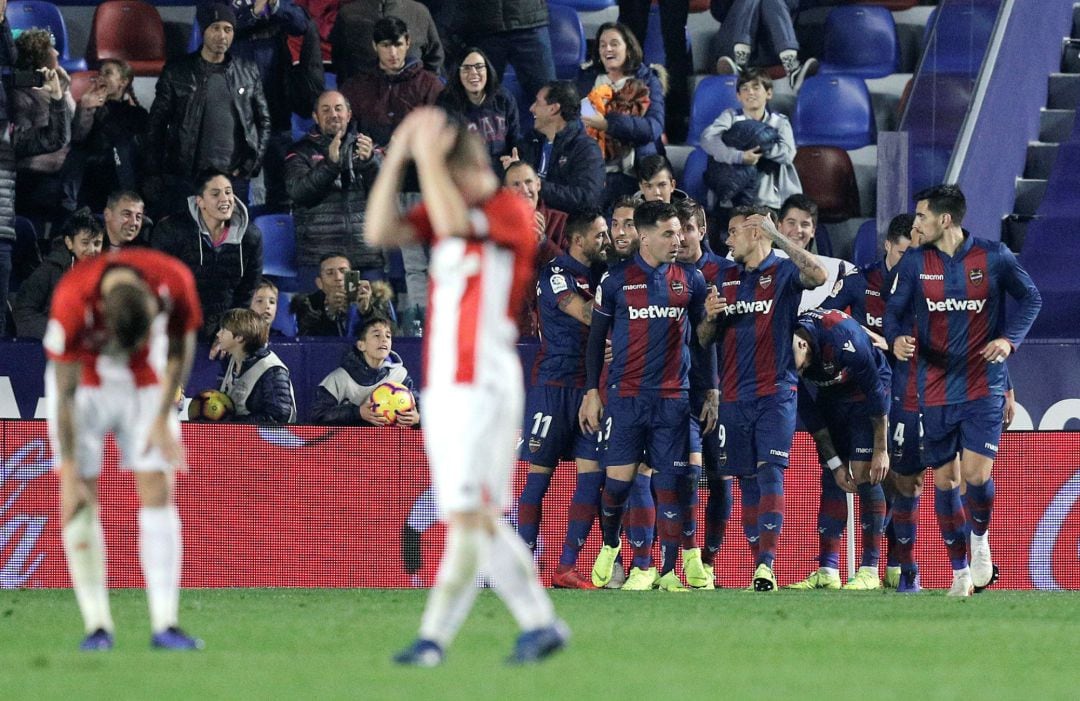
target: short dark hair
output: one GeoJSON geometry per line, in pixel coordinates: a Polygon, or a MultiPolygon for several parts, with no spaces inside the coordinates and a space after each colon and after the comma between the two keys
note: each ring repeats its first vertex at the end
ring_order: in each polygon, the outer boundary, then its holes
{"type": "Polygon", "coordinates": [[[748,217],[756,215],[760,215],[764,217],[769,217],[775,221],[775,216],[773,211],[768,206],[757,204],[751,205],[740,205],[733,208],[730,212],[729,217],[729,221],[737,217],[748,217]]]}
{"type": "Polygon", "coordinates": [[[651,227],[656,226],[658,222],[672,218],[678,218],[678,214],[675,208],[672,204],[659,201],[647,201],[639,204],[636,208],[634,214],[635,227],[640,231],[644,227],[651,227]]]}
{"type": "Polygon", "coordinates": [[[600,25],[595,36],[595,46],[592,58],[595,68],[603,74],[603,65],[599,50],[600,37],[605,31],[612,30],[619,32],[627,47],[626,54],[626,60],[621,68],[624,75],[632,75],[640,67],[644,60],[643,50],[639,40],[626,24],[611,20],[600,25]]]}
{"type": "Polygon", "coordinates": [[[808,196],[801,194],[794,194],[785,199],[780,208],[779,218],[782,220],[790,209],[798,209],[809,213],[816,228],[818,222],[819,208],[816,202],[808,196]]]}
{"type": "Polygon", "coordinates": [[[943,184],[931,187],[918,192],[914,198],[914,202],[926,201],[929,210],[937,215],[946,214],[951,215],[954,225],[960,225],[966,213],[966,199],[959,186],[943,184]]]}
{"type": "Polygon", "coordinates": [[[378,324],[382,324],[387,326],[392,336],[396,335],[397,330],[393,321],[389,318],[379,314],[375,314],[364,319],[362,323],[357,328],[355,336],[355,340],[362,340],[370,328],[378,324]]]}
{"type": "Polygon", "coordinates": [[[217,177],[224,177],[229,180],[231,186],[232,180],[231,175],[220,169],[211,167],[203,169],[197,173],[193,180],[194,189],[197,194],[201,194],[205,189],[208,182],[217,177]]]}
{"type": "Polygon", "coordinates": [[[323,263],[333,258],[343,258],[349,261],[350,269],[352,266],[351,260],[344,252],[338,251],[331,251],[321,255],[318,262],[318,267],[320,270],[323,263]]]}
{"type": "Polygon", "coordinates": [[[588,229],[597,218],[602,218],[602,214],[600,210],[595,208],[587,208],[570,213],[567,218],[564,225],[564,233],[568,241],[576,235],[584,235],[588,229]]]}
{"type": "Polygon", "coordinates": [[[640,202],[631,195],[622,195],[613,204],[611,209],[612,213],[617,209],[622,208],[627,208],[636,209],[640,202]]]}
{"type": "Polygon", "coordinates": [[[554,80],[543,84],[542,89],[547,89],[546,102],[550,104],[556,103],[560,105],[560,114],[565,121],[572,122],[580,118],[580,95],[573,82],[566,80],[554,80]]]}
{"type": "Polygon", "coordinates": [[[901,213],[893,218],[889,223],[886,238],[890,242],[894,244],[898,243],[902,237],[911,240],[911,231],[914,221],[914,215],[907,213],[901,213]]]}
{"type": "Polygon", "coordinates": [[[94,216],[88,208],[84,207],[76,211],[66,219],[60,230],[60,235],[64,238],[74,239],[81,232],[87,232],[93,237],[104,237],[105,231],[103,224],[94,216]]]}
{"type": "Polygon", "coordinates": [[[756,81],[760,83],[765,90],[773,90],[773,82],[769,74],[764,68],[758,67],[749,67],[743,69],[736,81],[736,89],[737,91],[746,84],[756,81]]]}
{"type": "Polygon", "coordinates": [[[106,203],[106,208],[111,209],[115,207],[122,201],[128,200],[133,202],[144,203],[143,197],[137,192],[133,190],[119,189],[111,192],[108,197],[106,203]]]}
{"type": "Polygon", "coordinates": [[[638,181],[642,182],[650,180],[662,171],[666,169],[674,179],[674,170],[669,160],[664,155],[658,154],[653,154],[641,159],[634,170],[638,181]]]}
{"type": "Polygon", "coordinates": [[[695,220],[699,229],[705,228],[706,222],[706,217],[704,207],[691,197],[687,197],[677,200],[673,200],[672,204],[675,208],[681,223],[687,222],[691,219],[695,220]]]}
{"type": "Polygon", "coordinates": [[[103,296],[103,314],[106,328],[114,337],[123,350],[130,351],[138,347],[149,331],[154,316],[149,303],[149,292],[144,284],[124,281],[115,283],[103,296]]]}
{"type": "Polygon", "coordinates": [[[372,34],[373,42],[378,43],[384,41],[394,42],[403,37],[407,39],[409,38],[408,28],[405,22],[398,17],[391,15],[386,15],[375,22],[372,29],[372,34]]]}
{"type": "Polygon", "coordinates": [[[244,339],[244,352],[251,353],[267,344],[269,337],[269,325],[260,314],[246,308],[234,308],[228,310],[222,315],[219,326],[244,339]]]}

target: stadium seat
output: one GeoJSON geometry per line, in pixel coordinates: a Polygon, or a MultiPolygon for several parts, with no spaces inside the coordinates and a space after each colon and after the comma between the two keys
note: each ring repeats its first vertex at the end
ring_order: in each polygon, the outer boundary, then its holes
{"type": "Polygon", "coordinates": [[[709,191],[704,181],[704,175],[708,160],[708,154],[699,148],[694,148],[685,162],[681,178],[677,182],[677,187],[685,192],[700,203],[704,204],[708,202],[709,191]]]}
{"type": "Polygon", "coordinates": [[[858,77],[832,74],[815,76],[807,79],[798,95],[792,124],[797,145],[827,145],[852,150],[874,143],[875,139],[875,124],[870,94],[864,81],[858,77]]]}
{"type": "Polygon", "coordinates": [[[188,53],[192,53],[200,49],[203,39],[202,30],[197,20],[193,18],[191,32],[188,43],[187,48],[188,53]]]}
{"type": "MultiPolygon", "coordinates": [[[[642,46],[645,63],[667,65],[666,53],[664,48],[660,24],[659,9],[654,5],[650,10],[645,37],[642,46]]],[[[687,30],[685,34],[686,49],[687,53],[691,52],[690,36],[687,30]]]]}
{"type": "Polygon", "coordinates": [[[820,220],[830,222],[842,221],[860,215],[860,204],[857,184],[852,162],[846,151],[841,148],[829,146],[803,146],[798,149],[794,163],[803,186],[803,193],[818,203],[820,220]]]}
{"type": "Polygon", "coordinates": [[[295,278],[299,274],[296,259],[296,236],[292,216],[288,214],[268,214],[255,217],[253,223],[262,232],[264,257],[263,266],[263,274],[277,278],[295,278]]]}
{"type": "Polygon", "coordinates": [[[923,43],[924,50],[921,70],[949,73],[963,72],[974,73],[979,69],[990,40],[997,17],[997,6],[967,5],[956,3],[941,7],[934,7],[924,28],[923,43]]]}
{"type": "Polygon", "coordinates": [[[98,6],[93,16],[87,57],[91,64],[98,65],[102,59],[113,58],[125,60],[130,64],[136,76],[159,76],[166,59],[166,48],[164,26],[159,13],[153,5],[139,0],[107,0],[98,6]]]}
{"type": "Polygon", "coordinates": [[[876,220],[872,219],[863,223],[858,230],[853,245],[853,261],[858,268],[863,268],[875,262],[878,257],[878,237],[876,220]]]}
{"type": "Polygon", "coordinates": [[[893,12],[907,10],[919,4],[921,0],[855,0],[854,4],[865,5],[873,5],[883,7],[893,12]]]}
{"type": "Polygon", "coordinates": [[[302,117],[294,112],[291,116],[291,128],[293,142],[298,141],[304,137],[315,125],[315,121],[310,116],[306,117],[302,117]]]}
{"type": "Polygon", "coordinates": [[[858,5],[837,7],[830,12],[825,25],[824,44],[819,73],[824,74],[842,73],[867,78],[883,77],[899,71],[899,45],[896,26],[890,11],[883,7],[858,5]]]}
{"type": "Polygon", "coordinates": [[[279,290],[278,303],[274,320],[271,325],[271,330],[280,332],[283,336],[292,337],[297,337],[297,325],[295,317],[290,311],[290,306],[294,293],[279,290]]]}
{"type": "Polygon", "coordinates": [[[578,12],[591,12],[604,10],[615,5],[616,0],[550,0],[549,5],[561,5],[572,8],[578,12]]]}
{"type": "Polygon", "coordinates": [[[549,6],[549,31],[556,74],[559,79],[575,80],[586,55],[586,41],[583,26],[577,13],[572,7],[554,4],[549,6]]]}
{"type": "Polygon", "coordinates": [[[732,75],[715,75],[704,78],[698,85],[694,92],[692,101],[687,144],[693,146],[698,145],[702,132],[728,107],[739,109],[740,105],[737,99],[735,86],[738,78],[732,75]]]}
{"type": "Polygon", "coordinates": [[[80,100],[84,93],[92,87],[94,79],[98,76],[98,71],[87,71],[72,72],[69,76],[71,80],[70,91],[76,103],[80,100]]]}
{"type": "Polygon", "coordinates": [[[65,21],[58,7],[51,3],[38,0],[13,0],[8,4],[6,16],[14,35],[25,29],[36,28],[50,29],[55,39],[55,47],[59,55],[59,63],[68,72],[87,70],[87,64],[84,58],[71,58],[69,51],[69,37],[65,21]]]}
{"type": "Polygon", "coordinates": [[[690,0],[688,9],[690,13],[698,13],[710,11],[710,0],[690,0]]]}

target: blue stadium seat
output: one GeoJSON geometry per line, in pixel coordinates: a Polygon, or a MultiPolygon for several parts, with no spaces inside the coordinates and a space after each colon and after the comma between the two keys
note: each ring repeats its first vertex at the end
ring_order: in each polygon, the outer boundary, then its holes
{"type": "MultiPolygon", "coordinates": [[[[642,46],[645,63],[667,65],[666,53],[664,49],[660,25],[659,8],[654,4],[650,10],[645,36],[642,46]]],[[[686,30],[686,49],[688,53],[691,51],[690,36],[686,30]]]]}
{"type": "Polygon", "coordinates": [[[858,230],[853,245],[853,262],[860,268],[864,268],[878,260],[878,236],[876,220],[870,219],[862,224],[858,230]]]}
{"type": "Polygon", "coordinates": [[[694,92],[692,101],[687,144],[693,146],[698,145],[703,131],[727,108],[740,108],[736,95],[736,87],[737,77],[732,75],[714,75],[707,77],[699,83],[694,92]]]}
{"type": "Polygon", "coordinates": [[[848,150],[854,150],[875,142],[875,126],[870,94],[864,81],[858,77],[832,74],[815,76],[807,79],[798,95],[792,122],[795,139],[798,145],[819,145],[834,146],[848,150]]]}
{"type": "Polygon", "coordinates": [[[279,332],[283,335],[289,337],[297,337],[297,323],[295,317],[289,310],[292,298],[295,294],[291,292],[279,291],[278,302],[275,317],[271,325],[271,329],[279,332]]]}
{"type": "Polygon", "coordinates": [[[899,46],[895,22],[889,10],[883,7],[858,5],[836,7],[830,12],[826,21],[823,50],[820,68],[820,74],[841,73],[867,78],[882,77],[899,71],[899,46]]]}
{"type": "Polygon", "coordinates": [[[615,0],[550,0],[548,5],[563,5],[574,9],[579,12],[585,12],[600,11],[616,5],[615,0]]]}
{"type": "Polygon", "coordinates": [[[586,55],[586,41],[583,26],[575,8],[554,4],[549,6],[549,31],[556,74],[559,79],[575,80],[586,55]]]}
{"type": "Polygon", "coordinates": [[[296,254],[296,238],[293,220],[291,214],[269,214],[255,217],[253,223],[263,234],[263,274],[277,278],[296,278],[298,274],[296,254]]]}
{"type": "Polygon", "coordinates": [[[691,197],[704,205],[708,203],[709,192],[704,180],[704,175],[708,160],[708,154],[699,148],[694,148],[686,160],[681,178],[677,182],[677,187],[685,192],[691,197]]]}
{"type": "Polygon", "coordinates": [[[954,3],[941,8],[935,7],[928,18],[923,35],[923,60],[920,69],[944,73],[975,73],[980,67],[996,22],[997,6],[965,5],[954,3]]]}
{"type": "Polygon", "coordinates": [[[69,38],[65,21],[59,9],[55,4],[38,0],[12,0],[8,5],[6,16],[15,36],[22,30],[33,28],[49,29],[55,38],[55,47],[59,55],[59,63],[67,72],[87,70],[87,64],[84,58],[71,58],[69,51],[69,38]]]}
{"type": "Polygon", "coordinates": [[[301,139],[315,126],[315,122],[310,116],[302,117],[295,113],[292,113],[291,118],[292,137],[294,142],[301,139]]]}
{"type": "Polygon", "coordinates": [[[188,53],[192,53],[200,49],[203,40],[202,29],[196,19],[193,19],[191,31],[187,48],[188,53]]]}

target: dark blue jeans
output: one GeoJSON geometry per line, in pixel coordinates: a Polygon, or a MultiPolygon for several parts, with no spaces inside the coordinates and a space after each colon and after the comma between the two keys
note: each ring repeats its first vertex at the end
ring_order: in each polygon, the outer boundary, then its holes
{"type": "Polygon", "coordinates": [[[531,102],[545,83],[556,78],[549,32],[547,26],[528,29],[516,30],[472,38],[476,45],[483,49],[500,77],[504,74],[507,63],[513,66],[526,97],[531,102]]]}

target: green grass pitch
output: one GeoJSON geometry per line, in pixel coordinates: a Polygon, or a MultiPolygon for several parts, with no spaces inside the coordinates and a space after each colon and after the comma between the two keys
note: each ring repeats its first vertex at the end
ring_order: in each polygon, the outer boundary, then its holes
{"type": "Polygon", "coordinates": [[[512,620],[492,591],[484,591],[441,669],[397,669],[389,656],[413,639],[426,594],[423,590],[336,590],[236,589],[183,591],[181,620],[186,630],[205,639],[208,647],[199,653],[150,652],[143,591],[113,591],[113,612],[117,627],[117,648],[109,653],[78,653],[81,624],[70,590],[0,591],[0,691],[4,699],[463,699],[846,699],[1076,699],[1080,693],[1080,592],[1050,593],[990,591],[967,600],[948,599],[938,591],[909,596],[872,592],[785,592],[761,594],[729,590],[686,594],[552,591],[557,610],[574,631],[570,648],[541,665],[510,669],[503,664],[516,635],[512,620]]]}

